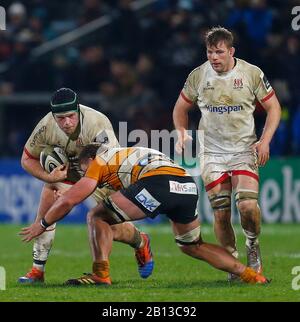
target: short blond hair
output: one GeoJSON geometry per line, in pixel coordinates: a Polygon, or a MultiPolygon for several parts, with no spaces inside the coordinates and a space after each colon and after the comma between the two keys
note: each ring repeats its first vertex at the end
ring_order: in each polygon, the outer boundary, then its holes
{"type": "Polygon", "coordinates": [[[220,27],[214,27],[212,28],[208,31],[207,32],[205,36],[205,42],[207,47],[217,46],[219,42],[224,42],[228,48],[231,48],[233,46],[233,42],[234,38],[232,33],[230,31],[223,27],[219,26],[220,27]]]}

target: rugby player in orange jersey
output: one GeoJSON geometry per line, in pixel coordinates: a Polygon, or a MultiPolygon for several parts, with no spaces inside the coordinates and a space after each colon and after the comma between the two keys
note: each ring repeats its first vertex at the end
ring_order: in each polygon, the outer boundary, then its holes
{"type": "Polygon", "coordinates": [[[213,244],[205,243],[202,239],[200,231],[200,223],[196,210],[198,195],[197,187],[191,176],[181,167],[162,153],[152,149],[139,147],[131,148],[110,148],[93,144],[85,147],[79,157],[80,165],[85,174],[77,183],[56,201],[41,221],[22,229],[23,241],[29,241],[41,234],[49,226],[61,219],[76,205],[88,197],[98,187],[110,187],[117,191],[106,198],[102,203],[98,205],[92,220],[93,233],[91,243],[93,258],[93,273],[78,278],[67,280],[66,285],[112,284],[109,269],[109,256],[111,251],[113,238],[111,226],[123,222],[143,219],[147,217],[153,218],[159,214],[165,214],[170,220],[177,244],[184,253],[197,259],[203,260],[216,268],[239,276],[244,282],[265,284],[269,281],[262,275],[241,263],[224,248],[213,244]],[[113,215],[108,217],[106,209],[112,210],[113,215]]]}
{"type": "MultiPolygon", "coordinates": [[[[80,179],[83,173],[80,169],[78,162],[78,157],[84,145],[94,142],[105,143],[111,147],[119,146],[111,123],[107,117],[102,113],[89,107],[80,104],[77,94],[69,88],[61,88],[52,95],[50,103],[51,111],[41,119],[26,142],[22,156],[21,163],[24,169],[30,174],[44,182],[42,191],[35,221],[39,222],[55,201],[54,194],[56,191],[62,192],[67,190],[76,182],[80,179]],[[62,167],[54,169],[50,174],[44,170],[40,163],[39,158],[41,152],[47,146],[60,146],[65,152],[69,161],[68,171],[62,167]]],[[[113,230],[114,236],[114,240],[129,244],[130,246],[134,248],[139,272],[142,278],[147,278],[151,274],[153,267],[149,238],[147,234],[141,233],[131,222],[119,225],[115,225],[113,230]],[[128,240],[129,234],[133,238],[128,240]]],[[[54,240],[56,225],[51,225],[47,229],[41,236],[34,241],[33,250],[33,265],[27,274],[19,278],[19,283],[27,283],[44,282],[46,263],[54,240]]],[[[92,197],[98,202],[111,192],[109,189],[104,188],[102,189],[96,189],[92,197]]],[[[93,215],[93,211],[89,211],[89,217],[93,215]]]]}

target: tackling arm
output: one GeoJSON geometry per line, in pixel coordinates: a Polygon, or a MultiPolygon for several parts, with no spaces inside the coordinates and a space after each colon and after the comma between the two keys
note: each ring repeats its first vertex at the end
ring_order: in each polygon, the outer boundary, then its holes
{"type": "Polygon", "coordinates": [[[56,222],[63,218],[73,207],[87,198],[92,194],[97,187],[97,181],[91,178],[83,177],[73,186],[59,198],[47,212],[44,218],[48,225],[51,225],[56,222]]]}
{"type": "Polygon", "coordinates": [[[23,237],[23,241],[29,242],[30,241],[44,232],[47,227],[53,224],[64,217],[74,206],[84,200],[93,193],[97,186],[97,180],[85,177],[83,177],[71,188],[55,202],[52,206],[47,212],[44,218],[39,222],[34,222],[31,226],[23,228],[20,233],[23,237]]]}

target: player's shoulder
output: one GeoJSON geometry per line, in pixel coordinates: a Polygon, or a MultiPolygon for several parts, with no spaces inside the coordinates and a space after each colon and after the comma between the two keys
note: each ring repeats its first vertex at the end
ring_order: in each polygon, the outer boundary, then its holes
{"type": "Polygon", "coordinates": [[[238,58],[235,58],[239,61],[238,62],[240,69],[242,69],[246,72],[255,75],[260,75],[262,72],[261,68],[256,65],[250,63],[242,59],[238,58]]]}
{"type": "Polygon", "coordinates": [[[191,71],[188,76],[188,80],[193,83],[195,84],[200,83],[202,79],[206,73],[206,72],[209,68],[209,63],[207,60],[206,62],[198,66],[191,71]]]}
{"type": "Polygon", "coordinates": [[[209,65],[209,61],[207,61],[193,69],[189,74],[188,77],[197,77],[201,75],[206,69],[207,71],[207,69],[209,65]]]}
{"type": "Polygon", "coordinates": [[[42,119],[41,118],[38,124],[41,126],[46,126],[47,128],[50,127],[55,124],[55,120],[53,116],[52,112],[47,113],[42,119]]]}
{"type": "Polygon", "coordinates": [[[87,118],[89,122],[95,122],[102,121],[102,122],[106,120],[107,118],[107,116],[103,113],[99,111],[84,105],[80,104],[80,110],[86,120],[87,118]]]}

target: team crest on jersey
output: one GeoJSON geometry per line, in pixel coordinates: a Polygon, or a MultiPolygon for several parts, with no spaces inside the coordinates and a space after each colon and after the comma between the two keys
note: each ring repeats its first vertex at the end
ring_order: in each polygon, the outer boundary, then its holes
{"type": "Polygon", "coordinates": [[[234,79],[234,81],[233,88],[236,89],[242,89],[243,87],[243,82],[242,78],[238,79],[234,79]]]}

